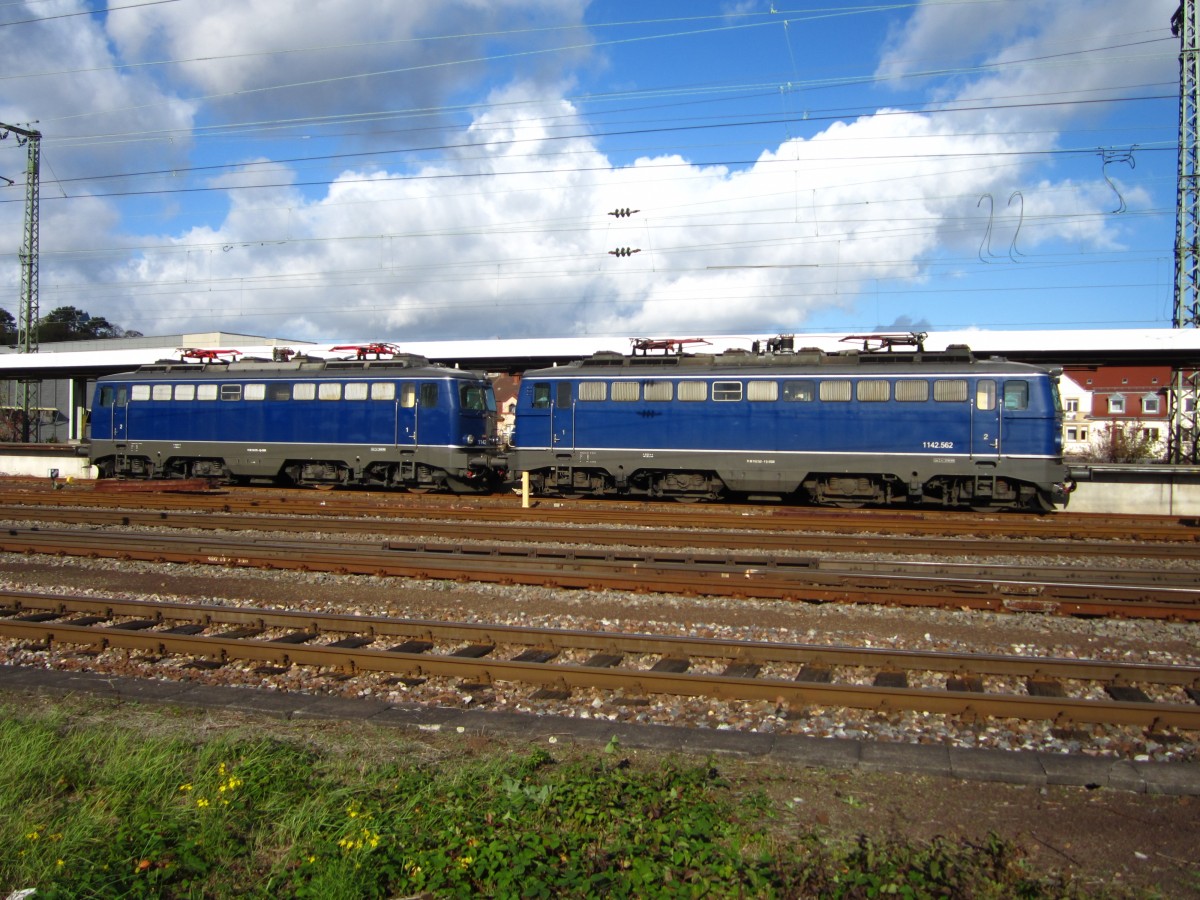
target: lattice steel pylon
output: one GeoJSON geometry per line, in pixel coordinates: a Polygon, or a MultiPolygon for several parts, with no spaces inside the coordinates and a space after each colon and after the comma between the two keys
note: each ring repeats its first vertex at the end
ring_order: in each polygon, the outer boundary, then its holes
{"type": "MultiPolygon", "coordinates": [[[[1177,221],[1176,225],[1174,310],[1172,320],[1173,328],[1200,327],[1200,182],[1200,121],[1200,56],[1197,0],[1182,0],[1171,21],[1172,33],[1180,37],[1180,86],[1179,149],[1177,183],[1177,221]]],[[[1179,366],[1174,372],[1173,387],[1169,394],[1171,433],[1168,445],[1168,462],[1197,464],[1198,441],[1196,432],[1197,408],[1200,404],[1200,363],[1179,366]]]]}
{"type": "MultiPolygon", "coordinates": [[[[22,245],[19,255],[21,274],[21,291],[16,321],[18,351],[24,353],[38,352],[39,346],[38,330],[40,317],[38,292],[39,270],[40,150],[41,132],[0,123],[0,140],[14,134],[19,144],[25,146],[27,151],[25,213],[22,245]]],[[[19,384],[18,405],[21,411],[22,439],[27,442],[38,437],[37,429],[33,427],[38,416],[38,380],[22,379],[19,384]]]]}

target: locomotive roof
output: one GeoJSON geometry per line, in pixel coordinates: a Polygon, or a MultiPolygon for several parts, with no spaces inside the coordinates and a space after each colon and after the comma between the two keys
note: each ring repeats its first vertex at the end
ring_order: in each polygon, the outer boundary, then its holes
{"type": "Polygon", "coordinates": [[[742,349],[713,354],[626,355],[612,352],[602,352],[564,366],[527,372],[524,377],[565,375],[616,376],[660,374],[712,374],[745,375],[781,373],[806,374],[835,374],[852,370],[910,374],[926,370],[957,373],[1048,371],[1042,367],[1010,361],[1002,357],[978,358],[964,345],[955,345],[943,351],[856,351],[827,352],[813,347],[795,351],[756,353],[742,349]]]}
{"type": "Polygon", "coordinates": [[[249,358],[228,362],[187,362],[175,360],[162,360],[156,363],[141,366],[134,371],[105,376],[97,380],[127,380],[134,376],[148,380],[185,378],[203,380],[261,378],[315,378],[362,375],[368,377],[480,378],[482,373],[441,366],[421,356],[404,354],[393,358],[373,360],[348,360],[299,357],[284,361],[249,358]]]}

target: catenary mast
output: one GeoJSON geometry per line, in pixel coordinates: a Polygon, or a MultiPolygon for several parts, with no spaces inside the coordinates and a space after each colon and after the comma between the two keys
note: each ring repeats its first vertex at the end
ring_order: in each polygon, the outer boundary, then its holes
{"type": "MultiPolygon", "coordinates": [[[[1180,86],[1179,151],[1177,181],[1177,221],[1176,225],[1174,310],[1172,320],[1173,328],[1200,327],[1200,183],[1200,135],[1197,130],[1200,111],[1200,48],[1198,44],[1197,0],[1182,0],[1171,21],[1172,33],[1180,38],[1180,86]]],[[[1197,410],[1200,388],[1197,365],[1179,367],[1174,374],[1174,386],[1170,393],[1171,431],[1168,456],[1170,462],[1197,464],[1200,442],[1196,433],[1197,410]]]]}
{"type": "MultiPolygon", "coordinates": [[[[40,149],[41,132],[0,123],[0,140],[14,134],[19,144],[27,149],[25,214],[22,245],[19,256],[21,273],[21,291],[16,322],[18,351],[24,353],[37,352],[39,343],[38,330],[40,318],[38,292],[39,268],[40,149]]],[[[22,412],[22,440],[30,442],[32,425],[39,413],[37,399],[39,383],[31,379],[22,379],[19,384],[20,392],[19,406],[22,412]]]]}

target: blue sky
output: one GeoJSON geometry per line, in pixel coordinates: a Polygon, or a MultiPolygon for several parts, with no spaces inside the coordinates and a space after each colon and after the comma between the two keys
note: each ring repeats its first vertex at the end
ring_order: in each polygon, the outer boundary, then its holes
{"type": "MultiPolygon", "coordinates": [[[[1172,313],[1179,46],[1168,27],[1178,0],[840,0],[649,0],[329,0],[303,5],[284,0],[0,0],[0,122],[42,130],[40,311],[71,305],[147,335],[220,330],[317,341],[462,339],[596,335],[693,336],[734,333],[1169,327],[1172,313]]],[[[18,184],[0,188],[0,284],[17,312],[25,152],[11,138],[0,143],[0,172],[18,184]]]]}

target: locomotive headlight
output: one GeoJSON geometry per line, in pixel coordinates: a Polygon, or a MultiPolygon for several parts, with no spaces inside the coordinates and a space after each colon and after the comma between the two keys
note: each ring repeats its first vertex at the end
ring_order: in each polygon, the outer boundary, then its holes
{"type": "Polygon", "coordinates": [[[469,446],[473,446],[476,442],[476,437],[472,434],[466,434],[463,439],[464,443],[469,446]]]}

